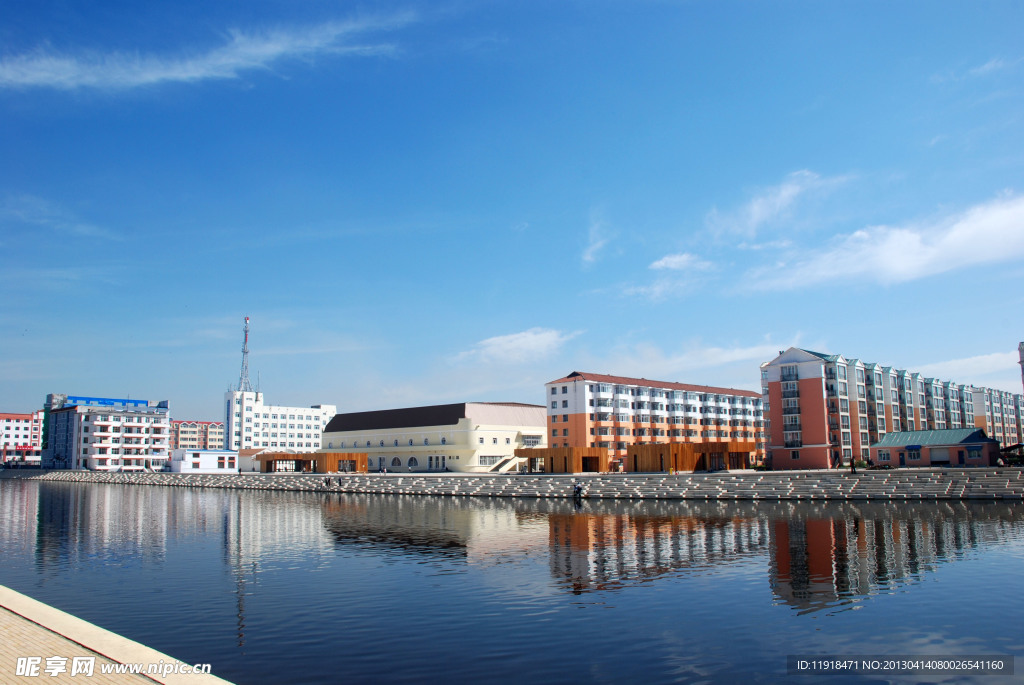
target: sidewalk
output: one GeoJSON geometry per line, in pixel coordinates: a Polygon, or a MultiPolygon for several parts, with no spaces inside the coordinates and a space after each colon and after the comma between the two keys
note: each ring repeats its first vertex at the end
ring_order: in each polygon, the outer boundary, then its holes
{"type": "Polygon", "coordinates": [[[231,685],[226,681],[209,674],[176,673],[160,674],[103,673],[104,667],[116,668],[118,664],[141,664],[144,672],[149,664],[165,665],[182,663],[176,659],[82,620],[0,585],[0,683],[15,683],[113,685],[139,683],[149,685],[156,683],[168,685],[231,685]],[[34,674],[18,675],[18,659],[27,657],[39,657],[34,674]],[[47,670],[48,666],[56,666],[57,670],[47,670]]]}

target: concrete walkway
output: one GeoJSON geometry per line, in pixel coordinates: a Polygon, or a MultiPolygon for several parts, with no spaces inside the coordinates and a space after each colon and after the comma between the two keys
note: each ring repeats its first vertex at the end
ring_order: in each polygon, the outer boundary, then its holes
{"type": "Polygon", "coordinates": [[[177,685],[231,685],[225,681],[210,674],[172,673],[161,674],[103,673],[104,669],[115,670],[121,664],[129,665],[140,664],[144,673],[150,664],[156,664],[159,669],[170,671],[174,665],[187,666],[176,659],[51,607],[1,585],[0,588],[0,683],[52,683],[90,685],[114,685],[135,683],[177,685]],[[35,673],[18,674],[18,659],[36,656],[41,660],[35,663],[35,673]],[[92,664],[91,676],[87,669],[92,664]]]}
{"type": "Polygon", "coordinates": [[[503,475],[460,473],[436,474],[291,474],[205,475],[165,473],[117,473],[66,471],[37,475],[34,479],[49,481],[225,488],[248,490],[279,490],[409,495],[491,497],[572,498],[574,478],[582,482],[584,498],[597,499],[718,499],[791,500],[814,499],[858,500],[1005,500],[1024,501],[1024,469],[1015,468],[916,468],[863,471],[853,475],[846,471],[796,471],[689,473],[671,475],[664,473],[639,473],[552,475],[503,475]]]}

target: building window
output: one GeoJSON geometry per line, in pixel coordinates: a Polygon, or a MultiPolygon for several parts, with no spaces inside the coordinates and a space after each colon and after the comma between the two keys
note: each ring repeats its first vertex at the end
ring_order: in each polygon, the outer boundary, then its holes
{"type": "Polygon", "coordinates": [[[878,458],[879,462],[890,462],[890,452],[887,450],[878,450],[878,458]]]}
{"type": "Polygon", "coordinates": [[[446,443],[446,439],[447,438],[443,437],[441,439],[441,445],[445,445],[446,443]]]}
{"type": "Polygon", "coordinates": [[[568,390],[568,387],[566,386],[562,386],[561,392],[563,393],[561,394],[567,394],[568,390]]]}
{"type": "Polygon", "coordinates": [[[791,459],[796,460],[798,460],[800,454],[798,450],[792,450],[791,453],[791,459]]]}
{"type": "Polygon", "coordinates": [[[553,387],[551,389],[551,394],[553,395],[557,394],[557,388],[553,387]]]}
{"type": "Polygon", "coordinates": [[[569,432],[568,429],[563,429],[563,431],[562,435],[567,437],[569,432]]]}
{"type": "Polygon", "coordinates": [[[391,466],[395,467],[400,466],[401,466],[401,462],[400,458],[396,457],[392,458],[391,466]]]}

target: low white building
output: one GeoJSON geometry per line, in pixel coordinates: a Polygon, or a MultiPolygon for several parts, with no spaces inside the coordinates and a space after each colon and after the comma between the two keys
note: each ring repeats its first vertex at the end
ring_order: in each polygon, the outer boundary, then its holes
{"type": "Polygon", "coordinates": [[[180,448],[172,451],[167,470],[177,473],[207,474],[230,473],[239,473],[238,452],[227,450],[199,450],[180,448]]]}
{"type": "Polygon", "coordinates": [[[445,405],[337,414],[328,424],[323,434],[321,452],[346,452],[367,453],[369,470],[386,469],[399,472],[420,471],[502,472],[519,469],[525,460],[515,457],[515,448],[546,447],[546,412],[543,406],[515,403],[459,403],[445,405]]]}
{"type": "Polygon", "coordinates": [[[275,406],[264,404],[263,392],[230,390],[225,396],[224,448],[234,450],[263,448],[276,449],[291,449],[301,452],[312,452],[320,449],[322,432],[337,411],[336,406],[323,404],[306,407],[275,406]]]}

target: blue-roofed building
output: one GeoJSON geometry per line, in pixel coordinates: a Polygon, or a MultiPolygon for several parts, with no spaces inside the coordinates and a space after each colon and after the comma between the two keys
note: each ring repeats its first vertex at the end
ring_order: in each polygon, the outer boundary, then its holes
{"type": "Polygon", "coordinates": [[[46,399],[44,413],[42,467],[54,469],[84,469],[102,471],[162,471],[168,463],[170,424],[168,401],[152,402],[144,399],[110,398],[56,394],[49,394],[46,399]]]}
{"type": "Polygon", "coordinates": [[[982,429],[972,428],[929,430],[896,432],[887,434],[870,447],[871,458],[876,465],[898,467],[923,467],[946,466],[963,467],[994,466],[999,458],[1000,450],[998,441],[988,437],[982,429]]]}

